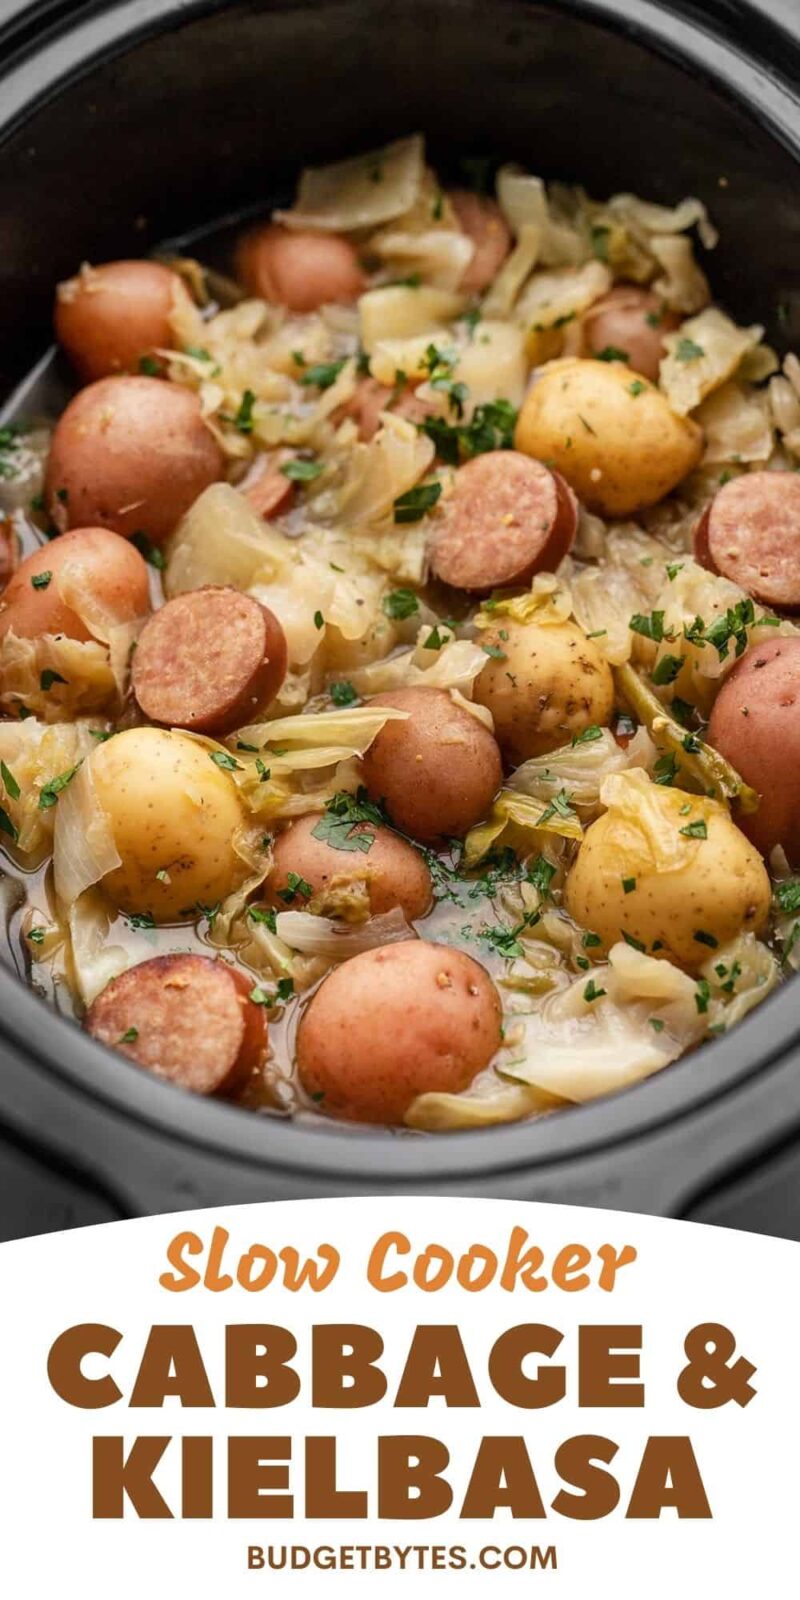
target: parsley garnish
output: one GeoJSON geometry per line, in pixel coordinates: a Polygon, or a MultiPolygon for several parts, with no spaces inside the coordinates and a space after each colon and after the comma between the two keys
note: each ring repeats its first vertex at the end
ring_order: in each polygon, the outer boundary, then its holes
{"type": "Polygon", "coordinates": [[[705,819],[699,818],[686,825],[679,830],[681,835],[689,838],[704,839],[708,837],[707,825],[705,819]]]}
{"type": "Polygon", "coordinates": [[[0,760],[0,776],[2,779],[5,790],[11,800],[19,800],[21,792],[19,784],[10,770],[4,761],[0,760]]]}
{"type": "Polygon", "coordinates": [[[279,471],[288,479],[293,482],[310,482],[316,479],[325,470],[324,463],[299,458],[295,458],[281,465],[279,471]]]}
{"type": "Polygon", "coordinates": [[[579,745],[595,742],[603,737],[603,731],[598,725],[590,725],[581,732],[572,736],[571,745],[573,748],[579,745]]]}
{"type": "Polygon", "coordinates": [[[550,887],[557,870],[541,853],[533,862],[527,863],[526,876],[528,880],[537,890],[542,900],[550,899],[550,887]]]}
{"type": "Polygon", "coordinates": [[[34,589],[41,590],[46,589],[49,585],[53,576],[52,571],[48,570],[35,574],[31,579],[31,584],[34,589]]]}
{"type": "Polygon", "coordinates": [[[81,763],[79,761],[75,766],[49,780],[42,788],[37,806],[41,810],[48,810],[57,803],[58,798],[74,777],[81,763]]]}
{"type": "Polygon", "coordinates": [[[383,825],[385,820],[379,808],[367,799],[366,789],[360,788],[355,795],[345,792],[338,793],[327,802],[325,812],[312,831],[312,836],[341,851],[368,853],[374,841],[374,834],[358,824],[370,823],[373,827],[383,825]]]}
{"type": "Polygon", "coordinates": [[[244,770],[242,766],[228,751],[210,751],[210,759],[220,768],[227,771],[240,770],[244,770]]]}
{"type": "Polygon", "coordinates": [[[331,684],[329,691],[330,697],[334,705],[338,708],[345,708],[354,704],[358,697],[357,691],[349,681],[344,680],[331,684]]]}
{"type": "Polygon", "coordinates": [[[245,388],[239,408],[233,419],[234,425],[241,434],[250,435],[253,431],[253,409],[256,397],[252,390],[245,388]]]}
{"type": "Polygon", "coordinates": [[[8,814],[2,806],[0,806],[0,833],[6,834],[15,844],[18,839],[18,830],[8,814]]]}
{"type": "Polygon", "coordinates": [[[137,1041],[139,1035],[139,1031],[137,1027],[131,1026],[122,1034],[117,1042],[119,1044],[131,1044],[137,1041]]]}
{"type": "Polygon", "coordinates": [[[385,615],[393,620],[404,620],[419,612],[419,601],[417,596],[411,589],[401,588],[391,592],[383,597],[382,604],[382,609],[385,615]]]}
{"type": "Polygon", "coordinates": [[[42,691],[48,692],[55,683],[66,685],[68,681],[63,676],[53,669],[45,669],[40,676],[40,687],[42,691]]]}
{"type": "Polygon", "coordinates": [[[166,560],[162,551],[150,541],[144,532],[138,531],[133,534],[131,542],[141,555],[143,559],[159,571],[165,570],[166,560]]]}
{"type": "Polygon", "coordinates": [[[594,979],[590,979],[583,991],[583,996],[584,1000],[590,1003],[595,1001],[602,997],[606,994],[606,989],[596,987],[594,979]]]}
{"type": "Polygon", "coordinates": [[[680,769],[680,765],[673,751],[658,758],[654,767],[654,782],[662,786],[671,786],[680,769]]]}
{"type": "Polygon", "coordinates": [[[287,885],[286,889],[279,891],[279,898],[289,905],[298,895],[308,901],[312,896],[312,887],[301,875],[290,870],[287,874],[287,885]]]}
{"type": "Polygon", "coordinates": [[[320,363],[304,368],[299,378],[300,385],[313,386],[325,391],[334,384],[346,363],[346,357],[330,363],[320,363]]]}
{"type": "Polygon", "coordinates": [[[685,657],[667,654],[658,661],[652,673],[652,680],[655,685],[664,686],[672,683],[680,673],[685,657]]]}
{"type": "Polygon", "coordinates": [[[152,930],[156,927],[154,916],[148,912],[143,912],[126,915],[126,919],[130,927],[135,930],[152,930]]]}
{"type": "Polygon", "coordinates": [[[395,524],[407,524],[419,522],[425,514],[433,508],[441,496],[442,486],[438,481],[427,484],[419,485],[396,498],[393,505],[395,524]]]}
{"type": "Polygon", "coordinates": [[[247,913],[250,920],[256,923],[263,924],[267,927],[270,932],[276,933],[276,914],[274,909],[255,906],[250,906],[247,913]]]}
{"type": "Polygon", "coordinates": [[[675,359],[682,362],[690,362],[702,358],[705,354],[704,348],[688,337],[682,337],[678,342],[674,351],[675,359]]]}
{"type": "Polygon", "coordinates": [[[606,362],[612,362],[616,361],[629,363],[630,359],[629,352],[612,345],[608,345],[594,355],[594,359],[606,362]]]}
{"type": "Polygon", "coordinates": [[[485,452],[512,448],[517,411],[508,401],[502,399],[477,406],[470,422],[454,425],[439,417],[428,418],[418,425],[420,431],[426,434],[436,446],[437,454],[446,464],[455,466],[485,452]]]}

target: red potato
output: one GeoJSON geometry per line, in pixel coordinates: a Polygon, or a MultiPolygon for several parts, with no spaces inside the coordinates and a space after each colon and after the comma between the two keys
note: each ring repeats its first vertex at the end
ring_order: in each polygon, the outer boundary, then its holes
{"type": "Polygon", "coordinates": [[[745,589],[757,602],[789,611],[800,610],[800,478],[794,472],[761,472],[747,473],[732,480],[719,489],[697,525],[694,536],[695,555],[699,562],[745,589]]]}
{"type": "Polygon", "coordinates": [[[22,562],[0,600],[0,639],[11,630],[20,638],[36,638],[43,634],[60,634],[82,642],[95,638],[107,638],[108,627],[135,621],[150,612],[148,567],[136,548],[105,528],[80,528],[37,549],[22,562]],[[81,603],[80,615],[73,603],[77,597],[81,603]],[[68,587],[69,598],[63,597],[62,584],[68,587]]]}
{"type": "Polygon", "coordinates": [[[433,539],[430,557],[433,572],[442,582],[472,593],[487,593],[494,588],[528,583],[537,571],[554,571],[573,544],[578,522],[577,500],[563,479],[540,462],[516,451],[491,451],[472,459],[457,470],[455,485],[433,539]]]}
{"type": "Polygon", "coordinates": [[[252,598],[230,587],[207,587],[176,596],[152,615],[140,634],[132,665],[132,686],[139,706],[151,723],[221,736],[255,718],[274,698],[286,676],[287,649],[284,631],[274,614],[252,598]]]}
{"type": "Polygon", "coordinates": [[[800,867],[800,636],[779,637],[750,648],[732,670],[718,694],[708,726],[707,739],[761,796],[759,808],[754,814],[737,813],[736,823],[765,857],[780,844],[793,867],[800,867]]]}
{"type": "Polygon", "coordinates": [[[267,1055],[268,1027],[264,1007],[249,999],[253,981],[223,961],[196,954],[174,954],[153,958],[129,969],[110,983],[92,1003],[85,1018],[85,1028],[95,1039],[121,1052],[138,1065],[184,1089],[206,1095],[231,1093],[264,1064],[267,1055]]]}
{"type": "Polygon", "coordinates": [[[57,286],[54,320],[56,337],[84,384],[121,372],[135,372],[141,359],[153,357],[154,350],[171,347],[174,342],[170,319],[176,296],[184,290],[176,273],[161,263],[147,260],[121,260],[96,267],[84,265],[77,276],[57,286]]]}
{"type": "Polygon", "coordinates": [[[358,823],[357,833],[371,835],[372,842],[367,852],[350,852],[337,849],[313,835],[321,816],[313,814],[296,821],[276,838],[273,853],[273,863],[267,883],[267,899],[280,909],[302,909],[310,898],[323,900],[362,882],[367,890],[371,915],[381,915],[398,907],[409,922],[422,918],[430,908],[433,893],[430,873],[421,853],[388,829],[358,823]],[[311,889],[311,894],[289,889],[289,873],[295,874],[311,889]]]}
{"type": "Polygon", "coordinates": [[[312,312],[325,304],[355,301],[365,290],[368,284],[355,248],[345,237],[335,234],[286,229],[278,224],[266,224],[245,235],[238,245],[235,260],[236,275],[249,293],[298,313],[312,312]]]}
{"type": "Polygon", "coordinates": [[[363,953],[342,964],[325,979],[306,1007],[297,1035],[297,1061],[302,1086],[325,1113],[360,1122],[400,1124],[416,1096],[431,1092],[460,1093],[488,1064],[501,1043],[501,1008],[497,991],[483,967],[460,951],[419,940],[409,940],[363,953]]]}
{"type": "Polygon", "coordinates": [[[384,803],[392,822],[411,837],[427,843],[439,837],[461,837],[487,813],[503,778],[498,742],[478,717],[456,705],[447,691],[416,686],[381,694],[372,699],[370,705],[392,707],[410,713],[406,719],[387,722],[363,758],[364,779],[371,800],[384,803]]]}
{"type": "Polygon", "coordinates": [[[481,293],[489,287],[511,250],[512,235],[499,206],[495,200],[467,190],[453,189],[447,194],[463,232],[469,236],[475,246],[474,256],[462,278],[460,286],[465,293],[481,293]]]}
{"type": "Polygon", "coordinates": [[[203,421],[198,396],[183,387],[154,378],[128,376],[104,379],[85,388],[68,405],[54,431],[45,482],[45,503],[52,520],[61,531],[99,524],[127,538],[140,531],[157,544],[164,540],[201,493],[224,475],[224,454],[203,421]]]}
{"type": "Polygon", "coordinates": [[[581,319],[587,355],[598,356],[604,352],[618,351],[633,370],[653,382],[658,381],[660,361],[665,354],[664,337],[678,326],[680,319],[667,309],[658,295],[634,285],[620,284],[592,306],[581,319]]]}

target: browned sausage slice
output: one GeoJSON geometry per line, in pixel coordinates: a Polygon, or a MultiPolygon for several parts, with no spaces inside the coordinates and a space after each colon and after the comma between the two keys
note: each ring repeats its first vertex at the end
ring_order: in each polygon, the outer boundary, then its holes
{"type": "Polygon", "coordinates": [[[800,610],[800,477],[792,472],[763,472],[748,473],[728,482],[717,493],[700,520],[693,537],[697,561],[739,585],[760,603],[790,611],[800,610]]]}
{"type": "Polygon", "coordinates": [[[273,699],[284,679],[287,666],[286,640],[279,621],[265,606],[230,587],[208,587],[178,595],[153,614],[140,633],[132,664],[132,684],[140,709],[151,722],[198,732],[221,735],[245,724],[273,699]]]}
{"type": "Polygon", "coordinates": [[[183,1088],[205,1095],[228,1093],[240,1085],[265,1060],[268,1032],[265,1009],[249,999],[252,982],[225,962],[195,953],[160,956],[133,967],[112,981],[93,1002],[86,1015],[85,1027],[94,1038],[122,1052],[137,1064],[183,1088]]]}
{"type": "Polygon", "coordinates": [[[538,570],[553,571],[572,546],[577,526],[577,500],[563,479],[542,463],[516,451],[492,451],[476,457],[457,470],[454,490],[444,509],[441,527],[435,536],[431,554],[432,571],[443,582],[468,592],[485,593],[494,588],[527,583],[538,570]]]}

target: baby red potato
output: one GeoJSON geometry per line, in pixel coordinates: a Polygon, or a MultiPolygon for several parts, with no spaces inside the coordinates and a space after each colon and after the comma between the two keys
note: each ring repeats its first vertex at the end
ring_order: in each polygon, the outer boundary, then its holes
{"type": "Polygon", "coordinates": [[[54,431],[45,479],[45,502],[50,517],[60,530],[100,525],[128,538],[140,531],[157,544],[165,539],[204,489],[223,476],[224,455],[203,420],[198,397],[188,389],[148,376],[126,376],[104,379],[81,390],[64,411],[54,431]]]}
{"type": "Polygon", "coordinates": [[[236,275],[249,293],[298,313],[312,312],[324,304],[351,302],[359,297],[367,287],[367,279],[360,265],[355,247],[345,238],[337,234],[288,229],[276,224],[265,224],[244,236],[237,249],[235,260],[236,275]]]}
{"type": "Polygon", "coordinates": [[[483,293],[490,285],[511,250],[512,240],[510,231],[499,205],[494,199],[461,188],[448,191],[448,197],[463,232],[467,234],[475,246],[475,253],[461,280],[460,288],[467,293],[483,293]]]}
{"type": "Polygon", "coordinates": [[[800,866],[800,636],[774,638],[751,648],[734,667],[719,693],[711,715],[707,733],[708,742],[724,756],[762,797],[755,813],[737,815],[738,826],[765,857],[781,844],[793,868],[800,866]]]}
{"type": "Polygon", "coordinates": [[[135,372],[142,358],[152,358],[155,350],[173,345],[170,317],[176,295],[183,290],[177,274],[159,262],[147,260],[121,260],[98,266],[84,265],[75,277],[57,286],[54,320],[56,337],[84,384],[121,372],[135,372]]]}
{"type": "Polygon", "coordinates": [[[582,322],[586,351],[588,355],[626,360],[631,369],[655,383],[658,379],[660,362],[665,353],[664,336],[678,327],[680,319],[668,310],[656,294],[632,284],[619,284],[585,313],[582,322]]]}
{"type": "Polygon", "coordinates": [[[322,900],[347,891],[348,886],[364,883],[368,895],[370,914],[379,915],[400,907],[409,923],[423,917],[430,908],[432,897],[431,875],[421,853],[388,829],[358,823],[358,833],[372,835],[369,851],[352,853],[335,849],[323,839],[316,838],[314,832],[320,821],[320,814],[311,814],[296,821],[276,838],[273,850],[273,864],[267,883],[267,897],[278,909],[302,909],[309,899],[322,900]],[[289,886],[289,874],[296,875],[306,886],[302,892],[289,886]]]}
{"type": "Polygon", "coordinates": [[[425,843],[441,836],[461,837],[488,812],[503,777],[499,750],[496,739],[476,716],[456,705],[447,691],[417,686],[374,696],[371,705],[391,707],[410,713],[405,720],[386,723],[363,758],[364,779],[371,800],[385,805],[391,820],[404,832],[425,843]]]}
{"type": "Polygon", "coordinates": [[[11,630],[18,638],[36,638],[43,634],[59,634],[83,642],[96,638],[107,638],[108,627],[131,622],[146,615],[150,609],[148,567],[136,547],[104,528],[79,528],[37,549],[22,562],[0,600],[0,639],[11,630]]]}
{"type": "Polygon", "coordinates": [[[416,1096],[428,1092],[461,1093],[490,1061],[501,1042],[501,1008],[497,991],[484,969],[461,951],[419,940],[409,940],[362,953],[336,968],[322,983],[305,1010],[297,1035],[297,1061],[303,1088],[325,1112],[353,1121],[400,1124],[416,1096]]]}

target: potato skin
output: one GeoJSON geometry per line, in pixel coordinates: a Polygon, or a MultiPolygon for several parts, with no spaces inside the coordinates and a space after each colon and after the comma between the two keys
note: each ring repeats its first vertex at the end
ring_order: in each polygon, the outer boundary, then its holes
{"type": "Polygon", "coordinates": [[[136,372],[140,358],[151,357],[155,349],[172,347],[173,340],[170,318],[175,298],[183,289],[177,274],[160,262],[145,260],[121,260],[94,267],[85,264],[77,276],[57,286],[54,320],[56,337],[84,384],[124,371],[136,372]]]}
{"type": "Polygon", "coordinates": [[[196,915],[196,904],[213,905],[239,885],[248,870],[233,848],[233,836],[244,820],[237,792],[229,776],[211,761],[209,751],[188,736],[144,726],[119,733],[92,753],[92,774],[98,801],[107,815],[122,865],[107,875],[102,885],[121,910],[131,913],[151,912],[158,923],[177,921],[196,915]],[[169,881],[158,880],[157,872],[166,871],[169,881]]]}
{"type": "Polygon", "coordinates": [[[120,623],[132,622],[150,611],[149,583],[147,565],[136,548],[116,534],[102,528],[83,528],[64,535],[31,553],[22,563],[8,585],[0,602],[0,639],[11,629],[18,637],[35,638],[45,633],[58,634],[83,642],[95,637],[77,612],[62,598],[59,587],[59,575],[68,563],[81,573],[81,589],[89,601],[93,600],[120,623]],[[34,587],[32,579],[49,572],[53,575],[45,587],[34,587]]]}
{"type": "Polygon", "coordinates": [[[367,288],[367,280],[360,266],[357,253],[351,242],[341,235],[289,229],[277,224],[266,224],[245,235],[237,248],[235,266],[236,275],[250,293],[299,313],[314,311],[324,304],[354,301],[367,288]]]}
{"type": "Polygon", "coordinates": [[[293,872],[305,880],[312,891],[312,900],[323,899],[332,889],[352,883],[364,883],[367,889],[371,914],[380,915],[399,907],[410,922],[423,917],[430,908],[433,893],[430,872],[420,852],[386,828],[359,824],[358,833],[370,833],[374,841],[367,852],[345,852],[313,836],[321,814],[316,813],[299,819],[277,836],[273,850],[273,863],[266,886],[266,898],[279,909],[304,909],[309,898],[288,890],[288,873],[293,872]]]}
{"type": "Polygon", "coordinates": [[[570,622],[549,625],[501,620],[481,634],[481,643],[500,652],[503,658],[491,656],[477,678],[474,693],[476,701],[493,712],[496,736],[506,758],[516,763],[556,750],[590,725],[607,726],[613,708],[614,692],[611,670],[594,642],[587,639],[579,627],[570,622]]]}
{"type": "Polygon", "coordinates": [[[408,720],[386,723],[363,759],[364,780],[371,800],[384,803],[393,824],[412,837],[427,843],[441,836],[461,837],[486,814],[501,783],[502,769],[497,741],[478,719],[455,704],[447,691],[415,686],[375,696],[369,704],[396,708],[409,713],[408,720]]]}
{"type": "Polygon", "coordinates": [[[100,525],[129,538],[139,530],[155,543],[163,542],[202,491],[223,476],[223,453],[203,421],[197,396],[181,386],[150,377],[123,376],[104,379],[81,390],[65,409],[54,431],[45,482],[45,501],[49,515],[60,530],[100,525]]]}
{"type": "Polygon", "coordinates": [[[324,1112],[353,1121],[400,1124],[416,1096],[428,1092],[460,1093],[489,1062],[501,1043],[501,1008],[498,993],[485,970],[461,951],[411,939],[363,953],[342,964],[325,979],[306,1007],[297,1035],[297,1061],[302,1086],[324,1112]]]}
{"type": "Polygon", "coordinates": [[[783,846],[791,866],[800,867],[800,636],[771,639],[748,650],[735,666],[721,688],[712,711],[707,732],[707,741],[733,764],[745,781],[762,796],[757,812],[739,817],[740,828],[765,857],[778,845],[783,846]]]}
{"type": "Polygon", "coordinates": [[[718,802],[654,785],[650,804],[659,808],[666,829],[676,833],[695,822],[705,821],[707,838],[687,839],[686,859],[674,871],[652,866],[644,870],[635,853],[638,838],[627,818],[610,809],[589,826],[567,880],[565,902],[569,914],[582,927],[599,935],[604,953],[626,933],[645,947],[646,952],[669,960],[691,972],[698,970],[713,952],[714,944],[696,937],[701,932],[721,946],[744,931],[761,932],[768,918],[771,894],[770,883],[759,855],[718,802]]]}
{"type": "Polygon", "coordinates": [[[623,283],[616,286],[584,314],[581,323],[587,355],[596,357],[605,350],[616,349],[627,354],[629,369],[654,383],[658,381],[660,362],[665,353],[664,335],[678,327],[679,319],[666,309],[657,295],[636,285],[623,283]]]}
{"type": "Polygon", "coordinates": [[[655,503],[674,488],[698,463],[703,447],[703,432],[695,423],[675,414],[662,394],[622,364],[582,359],[570,359],[551,364],[533,384],[520,411],[515,434],[515,448],[538,458],[560,472],[589,510],[608,516],[624,516],[655,503]]]}

